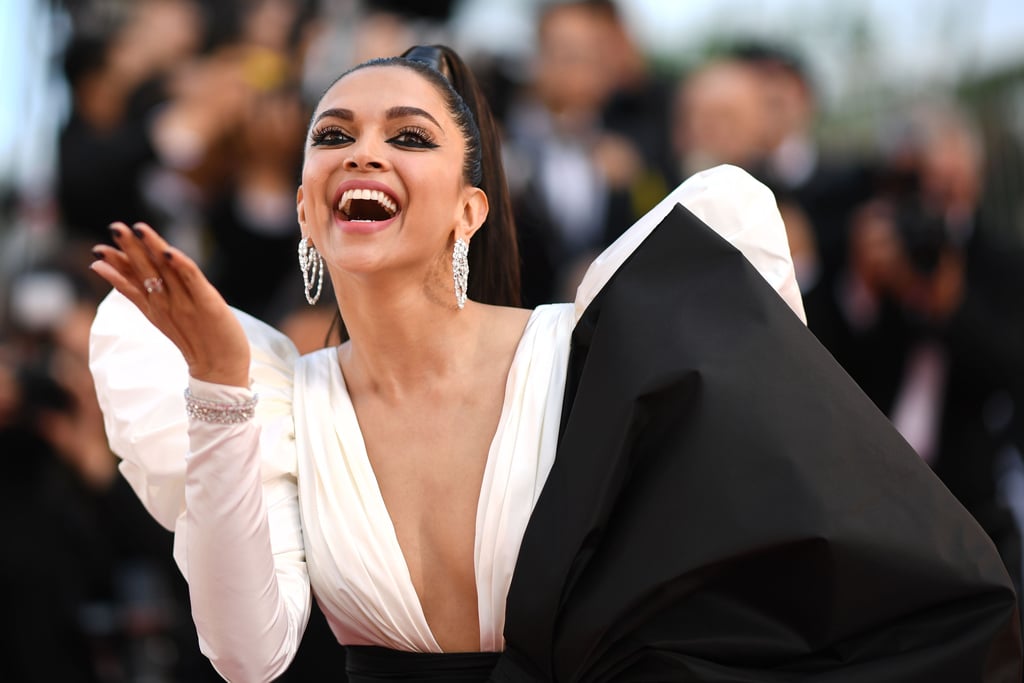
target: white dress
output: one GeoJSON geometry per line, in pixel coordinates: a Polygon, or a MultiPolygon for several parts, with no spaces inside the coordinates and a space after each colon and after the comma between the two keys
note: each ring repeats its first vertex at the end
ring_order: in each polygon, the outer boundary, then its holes
{"type": "MultiPolygon", "coordinates": [[[[369,644],[410,651],[441,652],[427,624],[366,452],[358,422],[333,348],[301,356],[282,334],[245,314],[238,313],[252,345],[252,391],[259,395],[256,419],[240,425],[210,424],[186,419],[182,391],[187,384],[198,397],[235,401],[251,396],[250,390],[206,383],[189,378],[181,354],[124,298],[113,292],[101,305],[91,335],[91,365],[112,449],[122,458],[120,469],[153,516],[175,534],[175,559],[189,583],[201,647],[221,674],[231,680],[268,680],[280,674],[293,658],[309,615],[311,588],[337,639],[344,644],[369,644]]],[[[616,270],[677,203],[683,204],[741,251],[802,319],[803,313],[783,225],[770,191],[738,168],[723,166],[692,176],[636,224],[594,262],[580,286],[575,304],[543,305],[532,312],[509,371],[502,412],[488,453],[477,510],[475,552],[481,651],[501,651],[506,597],[526,525],[554,460],[571,334],[576,320],[616,270]]]]}

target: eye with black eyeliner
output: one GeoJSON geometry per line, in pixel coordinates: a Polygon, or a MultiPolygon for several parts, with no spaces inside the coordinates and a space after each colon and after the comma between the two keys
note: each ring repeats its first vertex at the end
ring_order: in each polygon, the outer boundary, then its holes
{"type": "Polygon", "coordinates": [[[387,141],[403,147],[427,149],[433,149],[439,146],[427,130],[419,127],[412,126],[403,128],[394,136],[387,141]]]}
{"type": "Polygon", "coordinates": [[[350,142],[354,139],[337,126],[324,126],[313,131],[310,137],[312,146],[337,146],[350,142]]]}

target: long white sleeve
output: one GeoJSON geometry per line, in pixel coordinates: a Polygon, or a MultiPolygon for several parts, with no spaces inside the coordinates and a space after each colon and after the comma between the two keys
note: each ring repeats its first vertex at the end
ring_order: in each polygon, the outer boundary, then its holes
{"type": "Polygon", "coordinates": [[[283,335],[244,314],[237,313],[251,341],[253,386],[259,397],[255,419],[239,425],[219,425],[187,420],[182,393],[186,383],[197,397],[218,401],[239,401],[251,396],[250,390],[190,380],[181,354],[125,299],[114,292],[102,303],[92,330],[90,361],[112,449],[123,459],[120,468],[152,515],[175,532],[174,556],[189,585],[201,648],[224,678],[241,682],[269,680],[280,674],[292,660],[308,618],[311,600],[297,497],[292,390],[296,351],[283,335]]]}
{"type": "MultiPolygon", "coordinates": [[[[189,420],[190,450],[186,460],[184,555],[178,558],[188,580],[193,613],[203,650],[220,674],[230,681],[269,681],[282,673],[294,656],[309,616],[310,599],[294,477],[261,465],[260,448],[261,428],[255,421],[226,425],[189,420]]],[[[209,400],[235,402],[252,397],[248,389],[208,384],[191,379],[189,383],[194,396],[209,400]]],[[[176,538],[176,556],[180,546],[176,538]]]]}

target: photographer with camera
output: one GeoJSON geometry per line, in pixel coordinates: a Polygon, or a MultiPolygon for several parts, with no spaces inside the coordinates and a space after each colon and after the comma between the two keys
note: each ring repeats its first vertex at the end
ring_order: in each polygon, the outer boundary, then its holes
{"type": "Polygon", "coordinates": [[[981,207],[983,154],[981,141],[968,121],[957,112],[933,109],[921,113],[911,128],[911,145],[885,195],[863,207],[851,224],[847,273],[836,294],[845,324],[844,342],[829,348],[995,541],[1014,579],[1020,581],[1021,559],[1020,524],[1011,512],[1013,501],[1001,492],[1009,488],[1006,473],[1024,471],[1021,461],[1024,415],[1024,309],[1019,298],[1024,289],[1024,249],[1018,244],[1000,243],[981,207]]]}

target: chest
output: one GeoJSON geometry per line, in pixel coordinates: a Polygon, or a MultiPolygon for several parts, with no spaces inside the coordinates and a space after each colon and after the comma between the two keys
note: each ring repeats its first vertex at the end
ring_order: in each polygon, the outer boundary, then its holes
{"type": "Polygon", "coordinates": [[[361,427],[367,455],[419,601],[434,636],[445,650],[464,651],[479,648],[478,601],[475,567],[476,524],[483,478],[493,437],[501,415],[503,388],[476,387],[474,391],[437,393],[427,391],[399,403],[387,402],[372,397],[354,398],[353,403],[361,427]]]}
{"type": "Polygon", "coordinates": [[[462,565],[471,571],[475,524],[481,484],[491,444],[502,410],[502,386],[462,393],[454,392],[438,393],[428,392],[399,403],[388,403],[369,397],[353,401],[370,464],[414,578],[425,574],[419,558],[427,557],[450,567],[462,565]]]}

